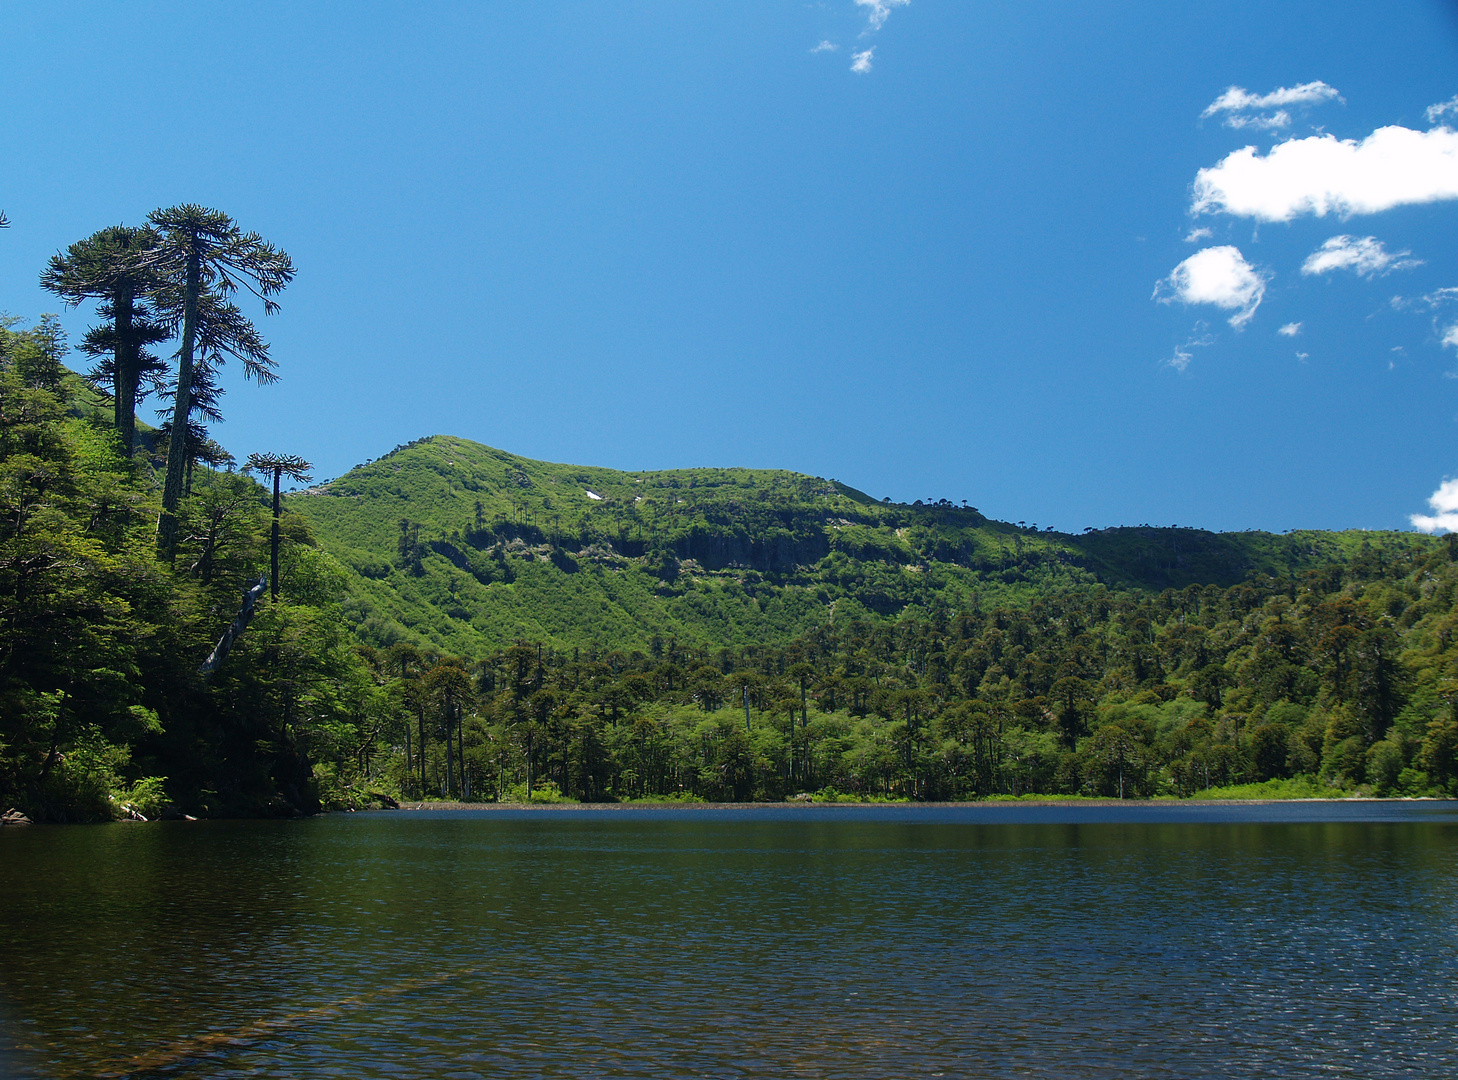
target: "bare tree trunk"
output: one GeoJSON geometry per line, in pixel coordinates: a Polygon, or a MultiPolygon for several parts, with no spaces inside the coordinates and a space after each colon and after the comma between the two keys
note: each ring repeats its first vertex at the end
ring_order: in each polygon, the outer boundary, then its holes
{"type": "Polygon", "coordinates": [[[450,729],[451,725],[449,709],[447,713],[445,742],[446,758],[446,767],[444,777],[444,796],[449,798],[453,781],[454,773],[453,750],[453,734],[450,729]]]}
{"type": "Polygon", "coordinates": [[[158,545],[166,557],[171,558],[175,551],[178,526],[176,510],[182,495],[188,457],[187,426],[192,406],[191,385],[193,374],[197,313],[201,283],[201,259],[195,241],[188,257],[185,288],[182,342],[179,354],[178,379],[174,402],[172,428],[162,500],[162,511],[158,523],[158,545]]]}
{"type": "Polygon", "coordinates": [[[461,789],[462,797],[468,799],[470,795],[469,781],[466,770],[466,760],[464,748],[463,723],[463,715],[458,710],[457,719],[457,733],[460,769],[461,789]]]}
{"type": "Polygon", "coordinates": [[[406,745],[407,771],[406,776],[412,787],[413,785],[413,766],[414,760],[410,726],[407,721],[404,727],[406,745]]]}
{"type": "Polygon", "coordinates": [[[273,474],[272,524],[271,533],[271,598],[277,601],[279,589],[280,508],[280,483],[281,469],[275,468],[273,474]]]}
{"type": "Polygon", "coordinates": [[[129,291],[120,290],[115,297],[115,339],[113,353],[114,422],[120,437],[123,455],[132,458],[135,435],[135,401],[138,377],[137,372],[139,347],[133,338],[133,298],[129,291]]]}

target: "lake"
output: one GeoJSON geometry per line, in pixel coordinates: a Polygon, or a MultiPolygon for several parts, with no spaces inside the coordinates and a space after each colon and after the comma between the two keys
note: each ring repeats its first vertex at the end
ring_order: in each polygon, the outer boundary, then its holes
{"type": "Polygon", "coordinates": [[[1295,804],[552,810],[367,813],[278,822],[187,822],[0,830],[0,1071],[19,1077],[952,1077],[1440,1077],[1458,1072],[1458,802],[1295,804]]]}

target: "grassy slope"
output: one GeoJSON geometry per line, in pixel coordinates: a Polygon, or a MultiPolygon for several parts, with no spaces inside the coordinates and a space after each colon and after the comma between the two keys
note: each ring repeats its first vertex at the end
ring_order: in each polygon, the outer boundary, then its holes
{"type": "Polygon", "coordinates": [[[636,473],[533,461],[458,438],[434,435],[291,498],[288,505],[353,573],[346,610],[365,639],[379,645],[403,638],[470,655],[521,638],[566,647],[594,642],[641,648],[656,634],[711,646],[783,640],[828,621],[864,615],[894,617],[903,611],[1024,603],[1041,590],[1101,582],[1113,587],[1155,590],[1199,584],[1229,585],[1261,572],[1283,577],[1395,547],[1430,546],[1432,538],[1397,533],[1216,534],[1193,529],[1120,528],[1076,536],[1027,530],[987,519],[968,506],[883,504],[839,483],[785,471],[705,468],[636,473]],[[399,554],[402,518],[418,523],[423,554],[417,574],[399,554]]]}

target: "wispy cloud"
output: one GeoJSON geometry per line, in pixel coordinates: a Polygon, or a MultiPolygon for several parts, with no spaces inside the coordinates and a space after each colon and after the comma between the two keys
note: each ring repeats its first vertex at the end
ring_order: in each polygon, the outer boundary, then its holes
{"type": "MultiPolygon", "coordinates": [[[[1192,349],[1207,347],[1213,344],[1215,339],[1207,333],[1187,340],[1183,345],[1176,347],[1172,356],[1164,361],[1164,364],[1182,373],[1186,370],[1193,358],[1192,349]]],[[[1201,323],[1196,329],[1200,329],[1205,324],[1201,323]]]]}
{"type": "Polygon", "coordinates": [[[1370,278],[1397,270],[1411,269],[1423,264],[1421,260],[1406,258],[1412,253],[1406,250],[1394,253],[1387,252],[1382,243],[1374,237],[1357,237],[1340,234],[1329,239],[1303,262],[1301,272],[1305,275],[1317,275],[1337,270],[1350,270],[1362,277],[1370,278]]]}
{"type": "Polygon", "coordinates": [[[833,52],[838,50],[838,45],[828,40],[822,40],[809,51],[813,54],[817,54],[823,52],[833,52]]]}
{"type": "Polygon", "coordinates": [[[1300,322],[1291,322],[1281,326],[1276,332],[1280,335],[1293,338],[1300,334],[1304,324],[1300,322]]]}
{"type": "MultiPolygon", "coordinates": [[[[1393,296],[1389,302],[1391,309],[1396,312],[1428,314],[1431,320],[1431,328],[1441,347],[1458,347],[1458,323],[1453,323],[1452,309],[1458,302],[1458,287],[1442,287],[1423,295],[1415,297],[1393,296]]],[[[1458,371],[1444,374],[1449,378],[1458,378],[1458,371]]]]}
{"type": "Polygon", "coordinates": [[[1445,479],[1434,493],[1428,499],[1429,504],[1434,513],[1430,515],[1415,514],[1410,516],[1411,524],[1421,531],[1429,533],[1447,532],[1458,532],[1458,479],[1445,479]]]}
{"type": "Polygon", "coordinates": [[[1343,217],[1381,212],[1395,207],[1458,198],[1458,133],[1442,126],[1423,132],[1397,126],[1381,127],[1362,140],[1341,140],[1329,134],[1286,140],[1262,156],[1253,145],[1234,152],[1214,166],[1197,172],[1191,209],[1192,214],[1220,212],[1267,222],[1283,222],[1307,214],[1319,217],[1332,213],[1343,217]]]}
{"type": "Polygon", "coordinates": [[[1425,115],[1429,124],[1435,124],[1449,116],[1458,116],[1458,94],[1448,101],[1429,106],[1425,111],[1425,115]]]}
{"type": "Polygon", "coordinates": [[[1343,100],[1334,88],[1319,80],[1288,88],[1283,87],[1266,94],[1255,94],[1239,86],[1230,86],[1202,112],[1201,119],[1223,114],[1223,125],[1234,129],[1247,128],[1278,130],[1288,127],[1293,122],[1289,107],[1301,108],[1334,100],[1343,100]]]}
{"type": "Polygon", "coordinates": [[[1235,129],[1250,128],[1269,131],[1280,131],[1290,126],[1292,121],[1291,114],[1285,110],[1279,110],[1271,114],[1260,114],[1252,116],[1238,115],[1227,117],[1224,122],[1225,126],[1235,129]]]}
{"type": "Polygon", "coordinates": [[[1283,87],[1264,95],[1258,95],[1234,85],[1227,88],[1201,115],[1207,118],[1222,112],[1237,112],[1285,106],[1317,103],[1340,98],[1338,91],[1322,81],[1318,80],[1288,88],[1283,87]]]}
{"type": "Polygon", "coordinates": [[[1390,301],[1391,308],[1395,311],[1437,311],[1458,302],[1458,287],[1441,287],[1429,293],[1416,297],[1393,296],[1390,301]]]}
{"type": "Polygon", "coordinates": [[[1199,227],[1191,230],[1184,238],[1185,243],[1195,243],[1203,239],[1207,239],[1213,237],[1213,231],[1205,227],[1199,227]]]}
{"type": "Polygon", "coordinates": [[[875,48],[871,47],[863,51],[851,54],[853,62],[850,69],[853,73],[862,74],[869,73],[872,69],[872,61],[875,48]]]}
{"type": "Polygon", "coordinates": [[[886,21],[894,7],[907,6],[911,0],[854,0],[858,7],[868,9],[867,14],[868,23],[867,32],[873,32],[879,30],[886,21]]]}
{"type": "Polygon", "coordinates": [[[1227,245],[1203,249],[1180,263],[1168,277],[1157,283],[1152,299],[1165,303],[1178,301],[1187,305],[1208,304],[1235,312],[1228,321],[1237,330],[1242,329],[1252,317],[1262,301],[1269,276],[1255,269],[1234,246],[1227,245]]]}

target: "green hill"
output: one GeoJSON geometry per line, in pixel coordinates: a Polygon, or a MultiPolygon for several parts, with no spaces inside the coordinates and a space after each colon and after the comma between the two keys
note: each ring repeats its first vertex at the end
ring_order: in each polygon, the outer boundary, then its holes
{"type": "Polygon", "coordinates": [[[458,438],[438,435],[415,441],[333,480],[289,497],[289,506],[350,572],[344,612],[364,641],[380,647],[402,639],[472,656],[520,639],[566,648],[594,643],[629,649],[648,645],[656,638],[717,647],[786,641],[828,621],[895,619],[905,611],[975,611],[999,605],[1023,606],[1035,595],[1079,584],[1146,591],[1237,584],[1255,574],[1284,579],[1358,560],[1383,561],[1439,542],[1409,533],[1213,533],[1195,529],[1132,527],[1065,535],[993,521],[967,505],[880,502],[842,483],[787,471],[709,468],[634,472],[535,461],[458,438]]]}

